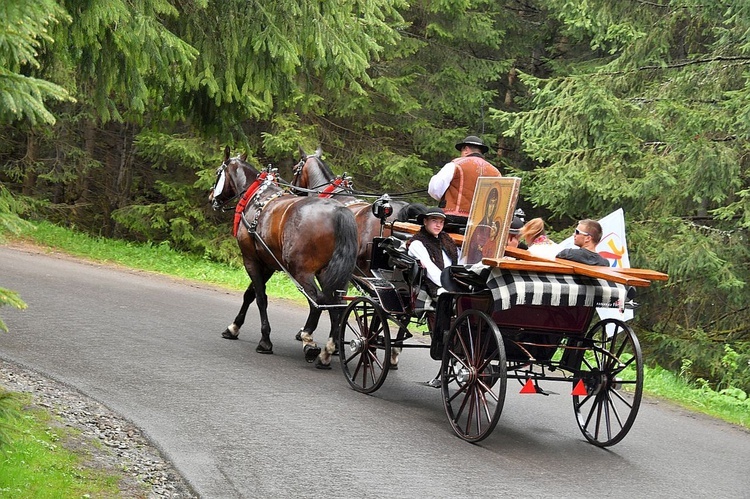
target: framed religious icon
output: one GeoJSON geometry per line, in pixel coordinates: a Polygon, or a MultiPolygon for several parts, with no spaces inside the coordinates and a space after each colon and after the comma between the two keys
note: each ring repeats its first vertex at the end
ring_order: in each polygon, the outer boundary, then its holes
{"type": "Polygon", "coordinates": [[[460,264],[469,264],[480,263],[483,258],[503,258],[509,231],[519,192],[521,179],[514,177],[479,177],[473,198],[464,239],[461,250],[460,264]]]}

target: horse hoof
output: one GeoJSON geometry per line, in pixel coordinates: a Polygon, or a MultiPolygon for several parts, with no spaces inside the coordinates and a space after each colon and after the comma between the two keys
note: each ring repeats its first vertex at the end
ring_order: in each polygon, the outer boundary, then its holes
{"type": "Polygon", "coordinates": [[[256,348],[256,352],[262,354],[273,354],[272,346],[264,345],[263,344],[259,344],[256,348]]]}
{"type": "Polygon", "coordinates": [[[318,357],[321,352],[321,348],[317,346],[313,345],[305,345],[303,349],[305,360],[310,363],[314,361],[318,357]]]}
{"type": "Polygon", "coordinates": [[[237,340],[238,338],[239,333],[235,335],[228,329],[226,329],[221,335],[223,339],[237,340]]]}
{"type": "Polygon", "coordinates": [[[331,368],[330,362],[329,364],[323,364],[318,356],[317,358],[316,356],[315,362],[315,366],[317,369],[326,370],[330,370],[331,368]]]}
{"type": "Polygon", "coordinates": [[[398,370],[398,364],[390,364],[389,369],[390,370],[398,370]]]}
{"type": "Polygon", "coordinates": [[[301,329],[296,333],[295,338],[298,341],[302,341],[302,337],[301,336],[303,332],[303,330],[301,329]]]}

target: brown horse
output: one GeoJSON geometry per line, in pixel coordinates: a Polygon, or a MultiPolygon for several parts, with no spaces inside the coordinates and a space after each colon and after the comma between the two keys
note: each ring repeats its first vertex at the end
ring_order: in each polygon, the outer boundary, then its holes
{"type": "Polygon", "coordinates": [[[330,368],[330,355],[335,351],[343,292],[347,287],[356,263],[357,249],[357,228],[352,213],[335,200],[290,195],[276,184],[274,170],[259,172],[246,162],[246,155],[230,158],[229,147],[225,147],[223,163],[218,170],[216,182],[208,198],[214,209],[220,209],[233,200],[242,196],[235,209],[234,232],[251,282],[244,294],[242,307],[233,322],[221,335],[228,339],[236,339],[243,324],[248,307],[256,298],[261,318],[261,340],[256,348],[256,352],[269,354],[273,352],[267,310],[266,283],[275,271],[283,270],[291,276],[308,299],[310,312],[301,334],[306,361],[315,361],[318,368],[330,368]],[[318,324],[323,308],[328,308],[331,316],[331,331],[326,347],[323,351],[312,341],[312,335],[318,324]]]}
{"type": "MultiPolygon", "coordinates": [[[[380,236],[381,228],[380,219],[373,214],[373,204],[359,199],[352,195],[351,182],[345,175],[337,177],[321,158],[322,151],[318,148],[314,154],[307,155],[300,146],[301,159],[294,169],[294,176],[291,185],[303,189],[294,192],[322,198],[332,198],[338,201],[351,210],[355,217],[358,230],[359,251],[357,258],[357,271],[362,275],[369,276],[369,263],[371,246],[374,237],[380,236]]],[[[407,202],[390,200],[393,213],[388,217],[388,221],[408,219],[407,208],[411,205],[407,202]]],[[[386,229],[383,235],[390,236],[390,230],[386,229]]]]}

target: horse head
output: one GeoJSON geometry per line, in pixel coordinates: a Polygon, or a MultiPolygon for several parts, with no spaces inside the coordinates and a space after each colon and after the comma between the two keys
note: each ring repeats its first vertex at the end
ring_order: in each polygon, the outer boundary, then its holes
{"type": "MultiPolygon", "coordinates": [[[[299,162],[294,166],[293,172],[294,176],[291,184],[292,186],[315,191],[319,191],[324,187],[332,184],[337,178],[329,167],[322,159],[322,148],[317,148],[314,154],[306,154],[300,145],[299,150],[301,158],[299,162]]],[[[300,195],[313,194],[307,191],[294,190],[295,193],[300,195]]]]}
{"type": "Polygon", "coordinates": [[[246,162],[247,155],[244,153],[238,156],[230,157],[230,147],[226,146],[224,152],[224,160],[217,170],[215,183],[209,195],[209,202],[214,210],[224,209],[227,204],[242,194],[250,184],[253,179],[257,178],[258,172],[250,164],[246,162]]]}

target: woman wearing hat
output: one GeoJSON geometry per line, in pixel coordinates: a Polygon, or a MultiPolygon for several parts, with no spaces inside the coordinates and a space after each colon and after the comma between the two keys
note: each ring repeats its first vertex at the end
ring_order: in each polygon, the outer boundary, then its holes
{"type": "Polygon", "coordinates": [[[465,226],[467,222],[476,186],[477,180],[480,176],[494,177],[501,176],[500,171],[484,159],[484,155],[489,149],[478,136],[468,136],[456,144],[455,148],[462,154],[448,163],[430,179],[428,192],[431,197],[440,201],[440,206],[443,207],[450,223],[465,226]]]}
{"type": "Polygon", "coordinates": [[[449,235],[443,231],[446,216],[441,208],[429,208],[417,217],[418,223],[423,224],[421,228],[407,243],[408,254],[418,259],[424,268],[428,278],[426,283],[431,296],[435,297],[440,286],[440,276],[443,269],[458,262],[458,251],[457,247],[449,235]]]}

